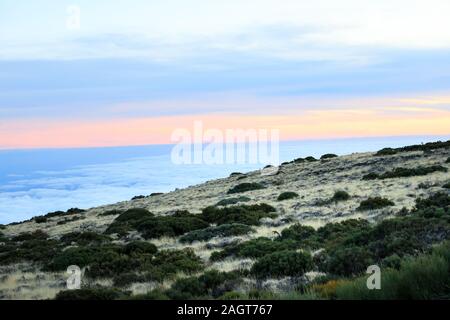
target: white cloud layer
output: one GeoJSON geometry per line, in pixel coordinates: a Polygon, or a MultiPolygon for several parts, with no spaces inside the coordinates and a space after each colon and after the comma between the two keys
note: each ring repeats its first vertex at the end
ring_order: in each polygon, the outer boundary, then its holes
{"type": "Polygon", "coordinates": [[[265,54],[288,59],[347,59],[357,56],[362,59],[372,50],[391,48],[402,49],[441,49],[450,47],[450,20],[448,16],[450,5],[449,0],[340,0],[318,0],[314,1],[298,0],[244,0],[210,1],[206,0],[128,1],[78,1],[81,14],[79,31],[66,29],[67,7],[72,2],[44,0],[36,4],[25,4],[10,0],[4,0],[0,8],[0,40],[3,44],[0,50],[0,59],[62,59],[116,57],[138,57],[156,60],[171,60],[189,57],[215,54],[219,51],[240,52],[257,55],[265,54]]]}

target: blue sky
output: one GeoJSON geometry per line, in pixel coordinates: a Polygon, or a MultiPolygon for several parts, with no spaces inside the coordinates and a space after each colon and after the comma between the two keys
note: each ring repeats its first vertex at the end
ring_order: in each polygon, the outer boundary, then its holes
{"type": "MultiPolygon", "coordinates": [[[[450,2],[441,0],[417,1],[392,0],[370,1],[343,0],[338,2],[329,0],[310,1],[238,0],[222,1],[191,0],[145,1],[53,1],[23,2],[3,0],[0,5],[0,127],[7,122],[8,128],[1,134],[15,143],[7,144],[0,140],[0,148],[27,146],[17,133],[31,122],[48,121],[90,120],[127,119],[165,116],[204,115],[216,113],[278,114],[289,109],[295,111],[342,108],[346,98],[354,109],[366,109],[374,106],[389,107],[394,104],[390,99],[434,99],[433,107],[446,112],[450,110],[448,101],[450,80],[450,21],[447,15],[450,10],[450,2]],[[68,28],[67,23],[73,6],[79,9],[79,28],[68,28]],[[361,105],[355,106],[354,101],[360,99],[361,105]]],[[[405,108],[423,106],[408,102],[405,108]]],[[[51,141],[41,146],[54,146],[51,141]]]]}

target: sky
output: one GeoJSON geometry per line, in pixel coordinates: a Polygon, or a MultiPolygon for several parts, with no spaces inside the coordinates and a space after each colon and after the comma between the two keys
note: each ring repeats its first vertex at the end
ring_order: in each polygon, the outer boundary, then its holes
{"type": "Polygon", "coordinates": [[[450,134],[450,122],[450,4],[449,0],[347,0],[285,1],[265,0],[173,0],[157,1],[131,0],[123,1],[52,0],[29,1],[1,0],[0,8],[0,149],[89,147],[158,144],[170,143],[171,133],[178,128],[192,128],[194,122],[201,120],[207,128],[267,128],[279,129],[282,140],[326,138],[450,134]]]}

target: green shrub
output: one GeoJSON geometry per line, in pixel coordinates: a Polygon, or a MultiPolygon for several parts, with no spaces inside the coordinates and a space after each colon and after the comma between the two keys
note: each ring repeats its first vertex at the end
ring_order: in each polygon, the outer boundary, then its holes
{"type": "Polygon", "coordinates": [[[421,176],[436,172],[448,172],[447,168],[440,165],[433,165],[427,167],[421,166],[414,168],[396,168],[391,171],[386,172],[380,175],[372,173],[364,176],[362,180],[385,179],[404,177],[421,176]]]}
{"type": "Polygon", "coordinates": [[[295,198],[299,196],[297,193],[293,192],[284,192],[280,194],[277,199],[279,201],[281,201],[295,198]]]}
{"type": "Polygon", "coordinates": [[[107,242],[111,241],[110,237],[106,236],[107,235],[100,234],[93,232],[88,231],[86,232],[74,232],[68,233],[62,236],[60,240],[66,244],[69,245],[73,243],[75,243],[79,245],[86,245],[94,243],[100,243],[107,242]]]}
{"type": "Polygon", "coordinates": [[[98,258],[101,251],[99,248],[79,247],[71,247],[61,252],[54,257],[52,261],[47,267],[48,270],[55,271],[61,271],[66,270],[68,266],[72,265],[76,265],[81,268],[86,266],[94,262],[98,258]]]}
{"type": "Polygon", "coordinates": [[[287,250],[287,251],[274,252],[257,260],[251,269],[251,273],[260,278],[291,276],[302,276],[307,271],[312,269],[313,265],[311,256],[309,253],[292,251],[287,250]]]}
{"type": "Polygon", "coordinates": [[[368,290],[366,284],[366,277],[362,277],[357,279],[343,282],[337,287],[336,291],[338,299],[350,299],[354,300],[367,299],[393,299],[397,300],[402,299],[414,299],[418,300],[429,299],[447,299],[450,295],[450,247],[448,243],[437,247],[433,250],[432,254],[423,255],[416,258],[407,258],[402,261],[399,270],[388,269],[383,272],[381,278],[381,290],[368,290]]]}
{"type": "Polygon", "coordinates": [[[189,248],[181,250],[164,250],[157,253],[152,261],[153,265],[160,267],[164,274],[174,274],[178,272],[183,272],[188,273],[197,272],[203,269],[204,265],[202,261],[199,257],[195,255],[193,250],[189,248]]]}
{"type": "Polygon", "coordinates": [[[65,290],[61,291],[56,295],[55,300],[114,300],[126,297],[125,294],[115,289],[97,288],[85,288],[87,289],[69,290],[65,290]]]}
{"type": "Polygon", "coordinates": [[[154,215],[145,209],[135,208],[127,210],[119,215],[109,226],[106,231],[107,234],[112,234],[116,233],[120,235],[124,235],[128,232],[135,229],[141,222],[149,218],[155,217],[154,215]]]}
{"type": "Polygon", "coordinates": [[[365,175],[364,175],[362,179],[365,180],[374,180],[379,178],[379,175],[375,173],[369,173],[365,175]]]}
{"type": "Polygon", "coordinates": [[[42,216],[37,216],[39,217],[34,217],[34,221],[39,224],[42,223],[44,223],[48,221],[48,219],[46,217],[42,216]]]}
{"type": "Polygon", "coordinates": [[[330,251],[328,256],[322,266],[322,270],[333,274],[347,276],[357,275],[366,270],[368,266],[373,264],[373,260],[370,252],[366,249],[359,247],[344,247],[334,250],[330,251]]]}
{"type": "Polygon", "coordinates": [[[123,213],[123,211],[122,210],[118,210],[114,209],[112,210],[108,210],[99,214],[98,216],[102,216],[119,215],[123,213]]]}
{"type": "Polygon", "coordinates": [[[43,231],[39,229],[33,232],[28,232],[19,234],[19,235],[12,238],[12,241],[17,242],[33,240],[45,240],[49,238],[48,234],[43,231]]]}
{"type": "Polygon", "coordinates": [[[380,156],[393,155],[397,153],[397,151],[395,149],[391,148],[384,148],[375,153],[375,156],[380,156]]]}
{"type": "Polygon", "coordinates": [[[364,211],[369,210],[373,210],[395,205],[395,203],[385,198],[377,197],[371,198],[373,197],[369,197],[367,200],[363,200],[360,204],[360,205],[357,209],[357,210],[364,211]]]}
{"type": "Polygon", "coordinates": [[[448,182],[442,186],[443,188],[450,189],[450,182],[448,182]]]}
{"type": "Polygon", "coordinates": [[[350,199],[350,195],[345,191],[341,190],[337,190],[339,191],[336,191],[331,199],[331,201],[336,202],[342,201],[346,201],[346,200],[350,199]]]}
{"type": "Polygon", "coordinates": [[[178,236],[190,231],[205,228],[210,225],[197,215],[193,215],[186,211],[181,211],[177,212],[171,216],[155,216],[146,210],[144,209],[130,209],[118,216],[105,232],[108,233],[118,233],[119,235],[123,235],[132,230],[136,230],[142,233],[142,236],[147,239],[157,238],[163,236],[178,236]]]}
{"type": "Polygon", "coordinates": [[[193,277],[178,279],[166,293],[170,298],[178,300],[183,299],[195,299],[211,297],[216,298],[222,296],[225,292],[230,291],[236,286],[239,279],[239,274],[235,272],[220,272],[216,270],[212,270],[206,272],[198,277],[193,277]]]}
{"type": "Polygon", "coordinates": [[[236,236],[240,235],[247,234],[254,231],[250,226],[243,224],[233,223],[235,224],[225,224],[217,226],[209,227],[204,229],[192,231],[180,237],[180,242],[185,243],[191,243],[195,241],[206,241],[211,239],[215,237],[223,237],[236,236]]]}
{"type": "Polygon", "coordinates": [[[389,155],[393,155],[397,153],[396,149],[391,148],[387,147],[389,148],[384,148],[380,150],[377,152],[376,152],[375,156],[382,156],[389,155]]]}
{"type": "Polygon", "coordinates": [[[150,218],[143,221],[137,226],[137,230],[141,232],[143,237],[147,239],[157,238],[163,236],[178,236],[194,230],[203,229],[209,226],[209,223],[203,220],[199,217],[194,215],[185,215],[183,216],[167,216],[150,218]]]}
{"type": "Polygon", "coordinates": [[[448,157],[445,163],[450,163],[450,157],[448,157]]]}
{"type": "Polygon", "coordinates": [[[250,198],[243,196],[239,196],[241,197],[233,198],[223,199],[219,201],[216,205],[217,206],[223,206],[232,205],[236,204],[240,202],[247,202],[251,200],[250,198]]]}
{"type": "Polygon", "coordinates": [[[233,244],[225,248],[221,251],[213,252],[210,258],[211,261],[218,261],[230,256],[252,258],[259,258],[276,251],[289,250],[294,250],[298,248],[297,242],[291,239],[287,239],[284,241],[278,241],[263,237],[258,237],[260,238],[253,239],[237,244],[233,244]]]}
{"type": "Polygon", "coordinates": [[[325,154],[321,156],[320,159],[323,160],[329,159],[337,157],[339,157],[335,154],[325,154]]]}
{"type": "Polygon", "coordinates": [[[304,159],[309,162],[313,162],[318,161],[318,160],[311,156],[309,156],[304,159]]]}
{"type": "Polygon", "coordinates": [[[256,190],[264,189],[265,187],[262,185],[258,183],[243,183],[239,184],[230,189],[227,193],[230,194],[240,193],[249,191],[256,190]]]}
{"type": "Polygon", "coordinates": [[[134,254],[155,254],[157,251],[157,247],[153,244],[148,242],[142,241],[132,241],[124,246],[123,250],[122,250],[125,254],[129,255],[134,254]]]}
{"type": "Polygon", "coordinates": [[[227,207],[223,208],[219,208],[212,206],[203,209],[202,214],[202,218],[206,221],[220,225],[223,224],[228,224],[237,223],[249,225],[259,225],[259,219],[266,217],[273,217],[277,216],[273,212],[277,211],[275,208],[269,205],[265,204],[258,204],[256,205],[243,205],[227,207]]]}
{"type": "Polygon", "coordinates": [[[158,289],[155,289],[151,291],[146,293],[146,294],[135,295],[130,297],[129,299],[132,300],[169,300],[169,298],[162,290],[158,289]]]}
{"type": "Polygon", "coordinates": [[[288,239],[297,241],[301,243],[308,239],[309,239],[315,235],[316,233],[315,229],[313,227],[301,225],[302,224],[295,224],[291,226],[282,230],[281,234],[281,238],[282,240],[286,240],[288,239]]]}

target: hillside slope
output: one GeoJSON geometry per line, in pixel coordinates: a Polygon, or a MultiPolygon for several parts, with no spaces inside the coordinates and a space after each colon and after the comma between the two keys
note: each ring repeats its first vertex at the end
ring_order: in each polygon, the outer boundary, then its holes
{"type": "MultiPolygon", "coordinates": [[[[219,270],[224,278],[220,295],[209,292],[208,296],[218,297],[229,292],[244,294],[252,289],[289,292],[319,276],[339,275],[349,277],[358,276],[362,270],[341,271],[328,266],[333,255],[324,256],[326,267],[319,261],[320,253],[339,242],[340,238],[323,238],[320,232],[330,225],[339,226],[342,221],[361,218],[368,221],[370,226],[356,225],[365,232],[373,232],[366,228],[386,219],[415,214],[418,199],[426,199],[438,194],[448,195],[450,147],[448,143],[372,153],[360,153],[320,160],[300,159],[282,165],[275,174],[267,175],[260,171],[239,174],[164,194],[158,194],[96,208],[53,213],[23,222],[3,226],[0,230],[0,262],[0,299],[27,298],[35,299],[52,298],[60,291],[65,289],[65,269],[72,263],[86,268],[85,285],[131,291],[134,295],[170,289],[172,293],[160,294],[174,298],[188,298],[205,296],[204,292],[183,297],[183,282],[176,280],[191,276],[201,276],[205,270],[219,270]],[[296,264],[306,264],[299,270],[268,270],[263,263],[274,252],[284,252],[296,264]],[[299,223],[309,235],[285,239],[288,230],[297,232],[299,223]],[[92,259],[100,252],[108,252],[107,260],[111,266],[92,259]],[[272,251],[257,255],[258,250],[272,251]],[[320,245],[319,234],[325,242],[320,245]],[[131,270],[125,266],[134,263],[131,270]],[[172,262],[172,270],[166,270],[172,262]],[[252,245],[245,248],[246,242],[252,245]]],[[[438,225],[440,231],[425,234],[434,241],[418,246],[416,252],[450,237],[446,223],[438,225]]],[[[367,254],[368,260],[379,263],[386,255],[367,254]]],[[[448,205],[444,204],[442,210],[448,210],[448,205]]],[[[372,248],[370,243],[363,248],[372,248]]]]}

